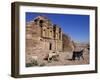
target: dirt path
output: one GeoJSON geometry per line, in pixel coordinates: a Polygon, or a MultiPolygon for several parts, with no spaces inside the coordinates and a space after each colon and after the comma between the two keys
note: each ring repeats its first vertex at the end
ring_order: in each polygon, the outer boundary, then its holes
{"type": "Polygon", "coordinates": [[[53,61],[49,62],[45,60],[41,61],[46,64],[44,65],[47,66],[51,66],[64,65],[74,65],[85,64],[89,64],[89,52],[87,51],[85,51],[83,55],[84,57],[84,59],[81,58],[80,60],[75,59],[77,60],[72,60],[72,53],[70,52],[61,52],[59,56],[59,60],[57,61],[51,60],[53,61]]]}
{"type": "MultiPolygon", "coordinates": [[[[36,54],[34,55],[38,57],[38,61],[37,59],[38,63],[34,66],[41,66],[39,65],[44,66],[57,66],[70,65],[80,65],[89,64],[89,51],[87,50],[88,51],[84,51],[83,54],[84,59],[80,58],[80,60],[76,59],[77,60],[72,60],[72,54],[74,53],[70,52],[61,52],[60,51],[59,56],[57,60],[53,60],[47,61],[49,60],[44,60],[44,56],[49,53],[47,52],[41,52],[41,54],[36,54]]],[[[31,65],[30,67],[32,67],[31,65]]]]}

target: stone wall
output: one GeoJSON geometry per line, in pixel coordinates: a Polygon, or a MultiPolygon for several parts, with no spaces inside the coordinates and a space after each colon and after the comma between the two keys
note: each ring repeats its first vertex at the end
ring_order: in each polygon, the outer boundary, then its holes
{"type": "Polygon", "coordinates": [[[31,60],[31,56],[34,55],[38,55],[38,56],[43,54],[45,55],[49,53],[47,52],[54,51],[62,51],[62,45],[63,47],[62,42],[62,34],[61,27],[60,29],[57,25],[53,25],[50,20],[42,16],[40,16],[36,17],[33,21],[28,22],[26,25],[26,63],[29,63],[31,60]]]}

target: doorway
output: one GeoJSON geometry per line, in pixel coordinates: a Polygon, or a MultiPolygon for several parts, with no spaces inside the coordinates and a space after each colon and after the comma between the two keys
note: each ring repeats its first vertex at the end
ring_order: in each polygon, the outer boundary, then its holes
{"type": "Polygon", "coordinates": [[[52,44],[50,42],[49,46],[49,50],[52,50],[52,44]]]}

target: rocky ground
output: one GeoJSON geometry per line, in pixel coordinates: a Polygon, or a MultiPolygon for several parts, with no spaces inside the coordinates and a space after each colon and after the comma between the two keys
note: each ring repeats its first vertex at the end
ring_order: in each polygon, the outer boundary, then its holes
{"type": "MultiPolygon", "coordinates": [[[[54,66],[67,65],[78,65],[85,64],[89,64],[89,51],[87,50],[86,49],[83,53],[84,59],[80,58],[80,60],[76,59],[77,60],[72,60],[72,52],[61,52],[60,51],[58,60],[53,60],[49,61],[44,59],[45,57],[45,56],[41,51],[41,56],[40,54],[36,54],[34,55],[38,56],[37,61],[38,62],[34,64],[37,64],[34,66],[54,66]]],[[[28,67],[30,67],[29,65],[28,67]]],[[[32,66],[32,65],[31,64],[31,66],[32,66]]]]}

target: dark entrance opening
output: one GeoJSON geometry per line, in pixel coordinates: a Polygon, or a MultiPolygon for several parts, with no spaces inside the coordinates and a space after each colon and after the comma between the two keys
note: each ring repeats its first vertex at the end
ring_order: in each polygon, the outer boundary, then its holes
{"type": "Polygon", "coordinates": [[[53,49],[52,48],[52,44],[50,42],[49,46],[49,50],[53,49]]]}

